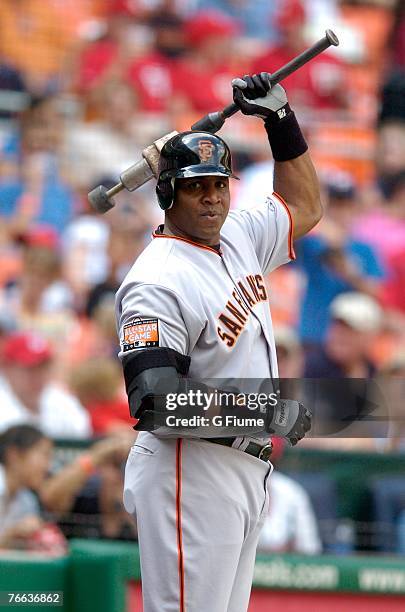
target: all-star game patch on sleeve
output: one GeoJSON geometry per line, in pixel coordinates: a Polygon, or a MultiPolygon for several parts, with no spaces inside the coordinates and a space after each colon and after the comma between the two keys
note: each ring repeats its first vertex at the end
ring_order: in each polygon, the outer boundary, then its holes
{"type": "Polygon", "coordinates": [[[154,318],[145,319],[137,318],[123,326],[123,341],[122,350],[125,352],[135,349],[141,349],[155,347],[159,347],[159,324],[158,319],[154,318]]]}
{"type": "Polygon", "coordinates": [[[142,283],[137,284],[131,283],[121,287],[117,295],[117,319],[121,350],[119,355],[121,358],[129,352],[144,349],[159,347],[171,348],[185,355],[192,349],[200,334],[202,325],[194,312],[173,291],[161,286],[142,283]]]}

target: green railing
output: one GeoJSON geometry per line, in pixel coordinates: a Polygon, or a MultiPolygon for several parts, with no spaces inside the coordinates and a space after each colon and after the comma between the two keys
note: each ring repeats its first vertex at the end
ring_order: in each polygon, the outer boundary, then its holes
{"type": "MultiPolygon", "coordinates": [[[[37,556],[31,557],[18,553],[3,554],[0,558],[0,591],[64,591],[64,606],[53,609],[65,612],[124,612],[126,604],[126,582],[140,579],[140,568],[137,544],[86,540],[72,540],[70,544],[70,555],[59,559],[42,559],[37,556]]],[[[254,587],[265,589],[344,593],[397,595],[405,595],[405,559],[364,556],[352,556],[348,557],[326,556],[313,557],[286,554],[282,555],[258,555],[255,568],[254,587]]],[[[29,605],[30,611],[43,612],[44,607],[29,605]]],[[[15,607],[5,606],[2,610],[15,610],[15,607]]]]}

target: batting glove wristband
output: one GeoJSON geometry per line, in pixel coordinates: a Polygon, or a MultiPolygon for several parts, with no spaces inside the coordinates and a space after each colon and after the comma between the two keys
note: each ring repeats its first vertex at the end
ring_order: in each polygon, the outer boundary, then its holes
{"type": "Polygon", "coordinates": [[[234,101],[243,114],[257,116],[264,120],[266,130],[273,155],[275,161],[287,161],[297,158],[308,150],[308,146],[302,133],[294,113],[290,108],[285,90],[280,84],[271,85],[271,75],[265,71],[257,75],[246,75],[242,78],[233,79],[232,84],[234,101]]]}

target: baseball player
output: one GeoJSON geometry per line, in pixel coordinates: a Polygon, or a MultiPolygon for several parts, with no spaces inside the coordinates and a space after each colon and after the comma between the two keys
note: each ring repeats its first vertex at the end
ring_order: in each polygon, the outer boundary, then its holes
{"type": "MultiPolygon", "coordinates": [[[[165,144],[160,155],[157,196],[166,218],[126,277],[117,294],[116,313],[121,345],[120,355],[123,365],[131,414],[140,419],[137,429],[148,429],[148,420],[160,404],[163,378],[176,381],[176,389],[184,391],[207,379],[268,379],[277,377],[277,364],[271,318],[264,275],[294,258],[293,240],[308,232],[322,217],[317,178],[303,136],[281,85],[270,86],[268,73],[233,80],[234,101],[243,113],[263,118],[275,162],[274,183],[276,191],[255,208],[230,212],[229,180],[233,178],[230,149],[220,137],[204,132],[187,132],[176,135],[165,144]]],[[[246,431],[246,435],[231,436],[225,426],[213,437],[203,427],[180,430],[166,427],[140,432],[127,460],[123,501],[128,512],[137,517],[143,590],[144,612],[246,612],[249,600],[258,535],[268,507],[266,481],[271,472],[269,432],[297,443],[310,427],[308,412],[296,402],[291,408],[269,407],[267,427],[246,431]]]]}

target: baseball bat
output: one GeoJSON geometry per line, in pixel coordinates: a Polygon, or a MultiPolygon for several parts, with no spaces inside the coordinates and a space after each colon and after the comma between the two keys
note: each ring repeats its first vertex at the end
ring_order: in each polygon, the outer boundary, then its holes
{"type": "MultiPolygon", "coordinates": [[[[155,174],[153,168],[157,168],[158,156],[161,148],[166,141],[177,132],[173,132],[162,137],[144,150],[142,160],[136,163],[121,174],[119,183],[108,190],[101,185],[92,190],[88,195],[89,202],[98,213],[105,213],[116,205],[112,197],[124,189],[133,191],[151,179],[155,174]]],[[[325,36],[309,48],[282,67],[270,75],[271,84],[275,85],[331,46],[339,46],[339,40],[332,30],[326,30],[325,36]]],[[[191,130],[196,131],[206,131],[214,134],[222,127],[226,119],[240,110],[233,102],[221,111],[210,113],[192,125],[191,130]]]]}
{"type": "MultiPolygon", "coordinates": [[[[279,69],[270,75],[270,79],[271,87],[283,80],[305,64],[324,51],[331,46],[338,46],[339,42],[338,38],[332,30],[327,29],[324,37],[279,69]]],[[[191,129],[194,131],[206,131],[212,133],[216,133],[223,125],[226,119],[237,113],[239,109],[235,103],[231,103],[222,110],[210,113],[205,116],[192,125],[191,129]]]]}

